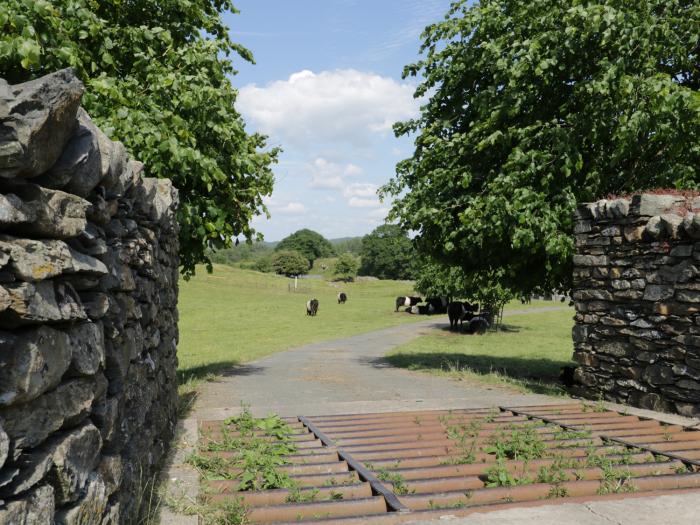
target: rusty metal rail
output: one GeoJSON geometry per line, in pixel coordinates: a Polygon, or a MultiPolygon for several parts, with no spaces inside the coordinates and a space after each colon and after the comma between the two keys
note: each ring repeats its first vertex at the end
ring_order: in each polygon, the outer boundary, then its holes
{"type": "MultiPolygon", "coordinates": [[[[294,523],[309,521],[316,523],[397,523],[410,519],[428,518],[446,514],[463,515],[518,504],[565,502],[574,498],[593,499],[700,489],[700,431],[607,410],[579,402],[557,405],[474,409],[315,416],[284,418],[293,428],[291,439],[298,445],[297,452],[286,457],[279,471],[288,474],[298,488],[257,491],[237,491],[237,481],[224,480],[203,482],[210,502],[217,505],[235,498],[246,506],[248,523],[294,523]],[[509,457],[496,461],[493,444],[501,445],[521,430],[538,443],[540,456],[528,458],[509,457]],[[512,477],[513,482],[499,482],[493,472],[512,477]]],[[[222,422],[202,422],[206,435],[202,443],[219,438],[222,422]]],[[[201,453],[223,457],[235,453],[215,450],[201,453]]]]}
{"type": "MultiPolygon", "coordinates": [[[[338,457],[346,462],[351,469],[357,472],[361,479],[369,483],[372,489],[375,493],[384,497],[386,504],[390,510],[397,512],[407,512],[410,510],[404,504],[400,502],[397,496],[377,479],[375,475],[356,460],[348,453],[341,448],[336,448],[338,457]]],[[[307,418],[303,416],[299,416],[299,421],[303,423],[315,436],[323,442],[325,446],[332,447],[336,444],[312,422],[307,418]]]]}

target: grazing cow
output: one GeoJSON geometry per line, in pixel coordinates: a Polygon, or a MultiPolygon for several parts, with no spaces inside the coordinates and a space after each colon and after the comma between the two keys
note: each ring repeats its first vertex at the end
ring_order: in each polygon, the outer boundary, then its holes
{"type": "Polygon", "coordinates": [[[438,313],[446,313],[449,302],[446,297],[433,297],[425,300],[429,307],[429,314],[438,313]]]}
{"type": "Polygon", "coordinates": [[[399,308],[403,306],[406,307],[410,307],[416,305],[422,301],[422,297],[409,296],[411,297],[397,297],[395,303],[396,307],[395,311],[398,312],[399,308]]]}
{"type": "Polygon", "coordinates": [[[413,314],[417,314],[424,315],[429,314],[429,305],[414,305],[405,309],[406,312],[413,314]]]}
{"type": "Polygon", "coordinates": [[[316,315],[318,310],[319,302],[316,298],[307,301],[306,307],[307,315],[314,316],[316,315]]]}
{"type": "Polygon", "coordinates": [[[481,314],[473,316],[469,319],[469,323],[468,332],[471,334],[484,334],[489,327],[490,323],[488,317],[481,314]]]}
{"type": "Polygon", "coordinates": [[[479,309],[479,305],[473,305],[469,303],[457,301],[449,303],[447,310],[450,323],[450,330],[456,329],[458,321],[461,329],[464,319],[470,320],[474,317],[473,313],[479,309]]]}
{"type": "Polygon", "coordinates": [[[340,292],[337,297],[338,301],[338,304],[343,304],[345,303],[347,299],[347,295],[343,292],[340,292]]]}

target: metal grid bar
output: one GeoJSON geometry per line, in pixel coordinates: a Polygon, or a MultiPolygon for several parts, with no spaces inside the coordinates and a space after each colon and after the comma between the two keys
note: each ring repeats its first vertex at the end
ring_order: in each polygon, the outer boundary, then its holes
{"type": "MultiPolygon", "coordinates": [[[[340,459],[346,461],[348,466],[357,472],[362,480],[369,482],[374,492],[384,497],[387,505],[392,511],[405,513],[411,510],[401,502],[393,491],[389,490],[376,476],[348,453],[337,447],[336,450],[340,459]]],[[[336,446],[334,442],[313,423],[304,416],[298,416],[299,421],[307,427],[325,446],[330,447],[336,446]]]]}
{"type": "MultiPolygon", "coordinates": [[[[673,452],[663,451],[651,446],[640,443],[634,443],[617,437],[601,434],[596,436],[605,441],[617,443],[630,448],[634,448],[646,451],[655,455],[663,456],[675,460],[680,461],[686,465],[700,468],[700,461],[684,457],[673,452]]],[[[554,419],[549,418],[533,414],[513,408],[499,406],[500,411],[506,411],[525,416],[531,419],[538,419],[546,423],[553,424],[571,430],[580,430],[580,426],[585,426],[585,424],[579,425],[571,425],[558,422],[554,419]]],[[[647,418],[638,418],[641,419],[649,419],[647,418]]]]}

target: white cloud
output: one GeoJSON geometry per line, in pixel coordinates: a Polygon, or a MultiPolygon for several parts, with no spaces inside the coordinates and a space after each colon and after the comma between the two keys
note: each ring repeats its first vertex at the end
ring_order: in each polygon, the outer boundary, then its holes
{"type": "Polygon", "coordinates": [[[351,69],[317,72],[305,70],[292,74],[289,79],[272,82],[261,88],[254,84],[243,87],[240,91],[237,104],[243,115],[261,131],[282,142],[305,146],[320,142],[337,142],[357,145],[368,143],[372,134],[386,135],[394,122],[414,117],[418,114],[419,102],[413,98],[414,86],[407,83],[400,83],[391,78],[351,69]]]}
{"type": "Polygon", "coordinates": [[[347,164],[344,170],[344,174],[347,176],[352,177],[361,175],[363,172],[362,168],[351,163],[347,164]]]}
{"type": "Polygon", "coordinates": [[[369,198],[351,197],[348,201],[348,206],[355,208],[374,208],[382,206],[380,202],[377,198],[369,198]]]}
{"type": "Polygon", "coordinates": [[[376,184],[368,183],[353,183],[344,188],[343,195],[346,197],[376,198],[378,187],[376,184]]]}
{"type": "Polygon", "coordinates": [[[341,189],[345,186],[344,177],[352,177],[362,174],[363,170],[359,167],[351,163],[343,165],[331,162],[321,157],[315,159],[310,167],[311,173],[311,178],[310,187],[320,189],[341,189]]]}
{"type": "Polygon", "coordinates": [[[273,211],[277,213],[289,214],[293,215],[306,213],[307,209],[303,203],[297,202],[290,202],[285,205],[281,206],[274,206],[273,211]]]}

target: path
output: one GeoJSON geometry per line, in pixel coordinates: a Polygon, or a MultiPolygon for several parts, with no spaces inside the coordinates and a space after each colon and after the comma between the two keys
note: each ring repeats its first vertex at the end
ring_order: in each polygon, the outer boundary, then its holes
{"type": "MultiPolygon", "coordinates": [[[[182,464],[196,437],[196,420],[225,418],[240,411],[241,402],[249,405],[254,414],[261,416],[271,412],[287,416],[373,412],[543,404],[563,400],[542,395],[522,394],[511,388],[450,379],[392,367],[382,357],[391,350],[431,330],[445,327],[446,319],[432,318],[427,321],[385,329],[352,337],[312,344],[279,353],[233,369],[218,380],[204,385],[190,418],[181,423],[185,430],[168,474],[175,493],[195,499],[197,492],[197,475],[182,464]]],[[[447,522],[456,525],[609,525],[639,525],[663,523],[667,525],[688,525],[700,523],[695,511],[700,505],[700,492],[690,492],[656,497],[632,498],[616,501],[582,502],[494,511],[462,518],[449,517],[449,510],[441,520],[411,522],[417,525],[430,525],[447,522]]],[[[172,525],[196,525],[196,519],[174,514],[166,508],[161,515],[161,523],[172,525]]],[[[627,408],[629,413],[661,418],[669,422],[689,425],[697,422],[683,418],[627,408]]],[[[559,310],[563,308],[554,306],[510,311],[505,316],[559,310]]]]}
{"type": "MultiPolygon", "coordinates": [[[[236,411],[242,403],[249,404],[253,413],[263,415],[270,411],[286,416],[340,413],[373,412],[416,409],[477,407],[514,404],[530,404],[552,402],[552,397],[520,394],[511,389],[474,383],[469,383],[392,367],[382,358],[388,352],[430,330],[446,327],[447,319],[433,317],[427,321],[380,330],[347,338],[311,344],[276,354],[249,364],[234,368],[218,380],[204,385],[195,407],[198,418],[216,419],[236,411]]],[[[561,310],[560,306],[510,311],[509,315],[561,310]]],[[[324,322],[321,317],[311,322],[324,322]]]]}

